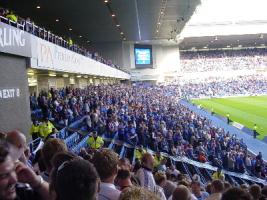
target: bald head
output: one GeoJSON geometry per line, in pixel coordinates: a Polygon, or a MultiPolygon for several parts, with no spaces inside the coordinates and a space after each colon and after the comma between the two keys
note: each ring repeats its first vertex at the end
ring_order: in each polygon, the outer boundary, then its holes
{"type": "Polygon", "coordinates": [[[174,190],[172,198],[172,200],[190,200],[191,198],[191,194],[189,190],[186,186],[180,185],[174,190]]]}
{"type": "Polygon", "coordinates": [[[18,130],[14,130],[14,131],[9,132],[6,134],[6,138],[7,142],[15,146],[19,149],[24,148],[22,149],[26,149],[27,148],[26,139],[25,135],[19,131],[18,130]]]}

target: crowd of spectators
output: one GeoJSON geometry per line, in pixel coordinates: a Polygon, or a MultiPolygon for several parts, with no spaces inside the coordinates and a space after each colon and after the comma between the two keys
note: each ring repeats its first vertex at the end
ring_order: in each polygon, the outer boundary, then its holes
{"type": "Polygon", "coordinates": [[[89,148],[83,149],[83,153],[78,156],[68,151],[66,145],[62,140],[55,138],[51,138],[47,139],[42,147],[37,152],[34,158],[31,159],[24,134],[18,131],[12,131],[10,132],[1,134],[0,141],[0,199],[7,200],[36,200],[40,199],[47,200],[71,200],[75,199],[84,200],[141,200],[198,200],[260,200],[267,199],[266,193],[267,188],[256,184],[248,185],[234,186],[224,180],[224,176],[214,176],[212,181],[204,184],[200,181],[200,177],[196,174],[191,178],[187,175],[179,172],[172,163],[165,162],[163,158],[159,155],[154,155],[144,152],[139,159],[136,160],[135,164],[130,162],[127,158],[121,158],[112,150],[103,148],[93,150],[89,148]],[[156,161],[160,158],[160,164],[156,161]]]}
{"type": "Polygon", "coordinates": [[[259,74],[260,75],[253,75],[241,76],[230,78],[218,78],[210,79],[207,81],[203,81],[196,83],[191,83],[189,82],[182,85],[178,84],[181,90],[181,95],[188,98],[211,97],[233,96],[240,95],[262,95],[267,94],[267,77],[259,74]]]}
{"type": "Polygon", "coordinates": [[[111,60],[107,60],[102,57],[99,53],[93,50],[89,50],[85,48],[74,43],[71,37],[59,36],[55,34],[51,31],[44,28],[38,26],[28,17],[25,19],[19,16],[14,12],[7,9],[3,8],[0,7],[0,21],[11,25],[21,29],[41,38],[53,43],[85,56],[93,59],[97,61],[110,66],[121,70],[121,68],[115,64],[113,64],[111,60]]]}
{"type": "Polygon", "coordinates": [[[202,72],[215,71],[222,71],[241,70],[262,69],[262,68],[266,69],[267,65],[267,49],[249,49],[245,50],[232,50],[224,51],[220,50],[197,52],[180,52],[181,64],[181,71],[188,73],[202,72]]]}
{"type": "MultiPolygon", "coordinates": [[[[98,135],[112,138],[118,133],[118,139],[126,142],[134,146],[142,146],[144,149],[149,148],[156,152],[158,151],[165,152],[174,156],[185,156],[191,159],[204,163],[209,163],[214,166],[236,172],[253,174],[259,177],[265,177],[266,169],[261,156],[252,156],[248,155],[246,143],[220,128],[214,127],[209,120],[198,115],[182,105],[176,99],[178,90],[173,90],[173,86],[148,86],[110,85],[108,86],[89,86],[85,89],[77,89],[66,88],[58,90],[51,89],[48,93],[40,93],[38,97],[31,95],[31,105],[32,109],[41,108],[44,118],[52,119],[54,123],[68,126],[71,121],[84,117],[88,132],[96,131],[98,135]]],[[[44,138],[48,137],[53,132],[51,128],[49,131],[37,132],[37,135],[44,138]]],[[[37,125],[39,123],[34,120],[37,125]]]]}

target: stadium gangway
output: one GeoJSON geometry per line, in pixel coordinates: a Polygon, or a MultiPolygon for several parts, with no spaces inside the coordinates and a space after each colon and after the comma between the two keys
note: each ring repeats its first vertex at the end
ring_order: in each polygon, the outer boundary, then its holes
{"type": "Polygon", "coordinates": [[[70,149],[72,148],[72,147],[76,145],[80,138],[80,134],[77,133],[79,132],[75,132],[72,134],[64,140],[65,143],[69,150],[70,149]]]}
{"type": "Polygon", "coordinates": [[[230,184],[235,186],[239,186],[239,185],[235,179],[231,176],[229,174],[225,174],[225,180],[229,182],[230,184]]]}
{"type": "Polygon", "coordinates": [[[208,182],[212,180],[212,177],[209,171],[208,170],[208,169],[203,168],[199,168],[199,170],[205,179],[207,183],[208,182]]]}
{"type": "Polygon", "coordinates": [[[113,145],[113,149],[119,156],[121,152],[122,151],[124,146],[123,145],[123,141],[118,140],[114,140],[113,145]]]}
{"type": "Polygon", "coordinates": [[[41,148],[43,143],[41,138],[36,138],[36,139],[32,141],[28,144],[29,150],[30,148],[30,154],[31,152],[34,156],[36,152],[41,148]]]}
{"type": "Polygon", "coordinates": [[[87,147],[87,141],[90,136],[88,135],[84,137],[76,146],[71,149],[72,152],[76,154],[79,154],[81,149],[87,147]]]}
{"type": "Polygon", "coordinates": [[[102,137],[103,137],[104,142],[104,146],[108,146],[106,147],[113,150],[115,145],[114,143],[115,141],[118,137],[118,133],[117,133],[112,137],[114,138],[106,137],[106,136],[105,132],[102,137]]]}
{"type": "MultiPolygon", "coordinates": [[[[134,159],[135,159],[134,152],[134,147],[127,143],[123,143],[121,151],[119,155],[120,155],[120,158],[125,158],[125,157],[129,159],[130,161],[134,159]]],[[[136,162],[131,162],[134,163],[136,162]]]]}
{"type": "Polygon", "coordinates": [[[233,178],[239,185],[246,184],[246,182],[242,179],[238,177],[233,177],[233,178]]]}
{"type": "Polygon", "coordinates": [[[125,152],[125,146],[123,144],[120,152],[119,155],[120,158],[124,158],[125,152]]]}
{"type": "Polygon", "coordinates": [[[182,174],[186,174],[187,173],[185,168],[183,162],[174,162],[174,163],[176,167],[182,174]]]}
{"type": "Polygon", "coordinates": [[[203,183],[205,184],[209,181],[207,180],[206,179],[201,172],[199,168],[193,165],[194,168],[197,175],[198,174],[199,175],[203,183]]]}
{"type": "Polygon", "coordinates": [[[187,165],[187,164],[182,162],[182,164],[185,170],[187,175],[192,179],[192,176],[195,174],[192,174],[187,165]]]}

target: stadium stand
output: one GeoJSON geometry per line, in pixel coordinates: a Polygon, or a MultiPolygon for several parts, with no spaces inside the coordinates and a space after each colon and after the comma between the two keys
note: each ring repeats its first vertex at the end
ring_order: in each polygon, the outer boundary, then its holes
{"type": "Polygon", "coordinates": [[[29,17],[25,19],[21,17],[16,15],[17,14],[12,11],[7,10],[9,9],[1,8],[0,6],[0,22],[1,22],[5,23],[32,34],[43,39],[58,45],[85,56],[93,59],[97,61],[118,69],[122,70],[120,67],[115,64],[114,63],[113,65],[111,60],[106,60],[98,54],[100,53],[94,51],[90,51],[83,47],[79,46],[73,42],[71,38],[64,38],[60,36],[54,34],[49,30],[43,27],[38,26],[32,21],[31,21],[29,17]]]}
{"type": "Polygon", "coordinates": [[[228,51],[216,50],[207,51],[201,52],[202,51],[196,52],[181,52],[181,61],[182,71],[188,73],[202,72],[217,71],[222,71],[245,70],[266,69],[267,53],[266,49],[265,48],[261,49],[253,49],[237,50],[233,51],[229,50],[228,51]]]}
{"type": "Polygon", "coordinates": [[[267,77],[261,73],[256,75],[247,75],[228,78],[216,77],[212,77],[208,79],[201,80],[197,83],[193,83],[189,81],[181,86],[181,83],[176,83],[178,88],[180,87],[182,96],[189,99],[194,98],[205,98],[216,97],[239,96],[263,95],[267,95],[266,85],[267,87],[267,77]]]}
{"type": "MultiPolygon", "coordinates": [[[[169,181],[173,181],[179,184],[188,184],[192,181],[203,187],[214,179],[217,168],[224,168],[222,182],[226,181],[235,186],[255,183],[263,185],[266,181],[254,177],[265,178],[265,168],[261,155],[254,157],[249,156],[244,143],[228,133],[211,125],[209,121],[175,102],[167,95],[168,87],[150,86],[138,86],[132,87],[124,85],[90,87],[84,90],[67,88],[59,90],[50,90],[50,98],[46,96],[39,96],[45,102],[37,101],[35,108],[41,108],[43,116],[50,115],[50,120],[57,124],[63,123],[64,119],[70,119],[66,128],[61,129],[58,133],[47,136],[59,138],[64,141],[68,150],[91,161],[95,151],[98,151],[97,155],[102,153],[106,157],[110,153],[104,153],[100,150],[93,150],[87,143],[89,135],[93,130],[98,132],[104,139],[104,147],[116,152],[120,159],[128,159],[140,180],[140,168],[154,172],[161,171],[167,175],[169,181]],[[144,149],[140,160],[136,159],[136,148],[144,149]],[[69,112],[74,114],[65,116],[61,114],[65,106],[69,106],[69,112]],[[148,162],[143,159],[143,155],[153,155],[148,162]],[[252,165],[247,167],[247,162],[250,158],[252,165]],[[120,95],[123,89],[128,95],[120,95]],[[178,169],[175,174],[172,169],[178,169]],[[144,161],[150,163],[145,165],[144,161]],[[87,107],[89,103],[89,113],[87,107]],[[168,162],[163,162],[164,158],[168,162]]],[[[166,180],[159,186],[151,174],[151,186],[142,185],[156,194],[160,199],[165,199],[164,189],[166,180]]],[[[35,154],[43,148],[35,141],[30,144],[32,151],[31,159],[34,169],[41,160],[33,162],[35,154]]],[[[44,169],[39,166],[40,174],[46,174],[44,169]]],[[[43,138],[45,144],[52,139],[43,138]]],[[[101,179],[105,184],[106,179],[101,179]]]]}
{"type": "MultiPolygon", "coordinates": [[[[239,137],[230,122],[229,114],[224,120],[216,119],[213,114],[192,104],[191,99],[237,96],[267,95],[267,78],[265,74],[257,72],[266,70],[266,49],[246,49],[248,50],[226,51],[181,52],[182,77],[160,84],[119,82],[123,79],[117,76],[119,84],[102,84],[79,87],[75,84],[65,84],[61,87],[47,86],[48,90],[33,92],[29,98],[32,124],[29,130],[32,140],[27,144],[26,135],[17,129],[0,133],[0,200],[97,200],[240,200],[260,200],[267,199],[267,165],[262,152],[256,154],[249,149],[247,137],[239,137]],[[194,78],[189,74],[208,73],[217,72],[217,74],[224,71],[229,72],[229,76],[209,76],[194,78]],[[238,71],[232,75],[232,71],[238,71]]],[[[0,21],[60,46],[115,68],[121,68],[104,59],[97,52],[93,53],[75,44],[71,38],[66,39],[38,26],[28,18],[24,19],[7,9],[0,8],[0,21]]],[[[109,1],[103,1],[114,17],[109,1]]],[[[255,123],[254,134],[258,130],[255,123]]],[[[160,17],[165,9],[161,8],[160,17]]],[[[78,79],[83,75],[77,75],[73,72],[78,79]]]]}

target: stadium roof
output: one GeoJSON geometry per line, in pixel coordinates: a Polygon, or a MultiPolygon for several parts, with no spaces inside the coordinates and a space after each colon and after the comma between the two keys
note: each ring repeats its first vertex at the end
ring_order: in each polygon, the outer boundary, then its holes
{"type": "Polygon", "coordinates": [[[256,47],[263,48],[267,47],[267,34],[247,34],[243,35],[232,35],[224,36],[226,35],[218,36],[214,36],[196,37],[184,38],[182,42],[181,42],[179,46],[181,50],[195,50],[216,49],[220,49],[247,48],[256,47]]]}
{"type": "Polygon", "coordinates": [[[99,42],[109,42],[120,41],[125,38],[128,41],[137,41],[174,38],[181,30],[192,15],[196,7],[200,2],[200,0],[112,0],[58,0],[54,1],[42,0],[0,0],[0,5],[12,9],[21,16],[25,18],[29,16],[33,21],[42,26],[47,27],[55,33],[66,36],[71,36],[75,41],[86,42],[84,41],[99,42]]]}
{"type": "Polygon", "coordinates": [[[207,48],[225,48],[230,46],[230,48],[240,46],[244,47],[263,46],[267,44],[265,39],[267,32],[267,12],[265,11],[267,6],[267,1],[265,0],[202,0],[202,4],[197,8],[195,13],[191,18],[179,36],[179,40],[181,41],[180,48],[185,50],[194,48],[199,49],[204,47],[207,48]]]}

